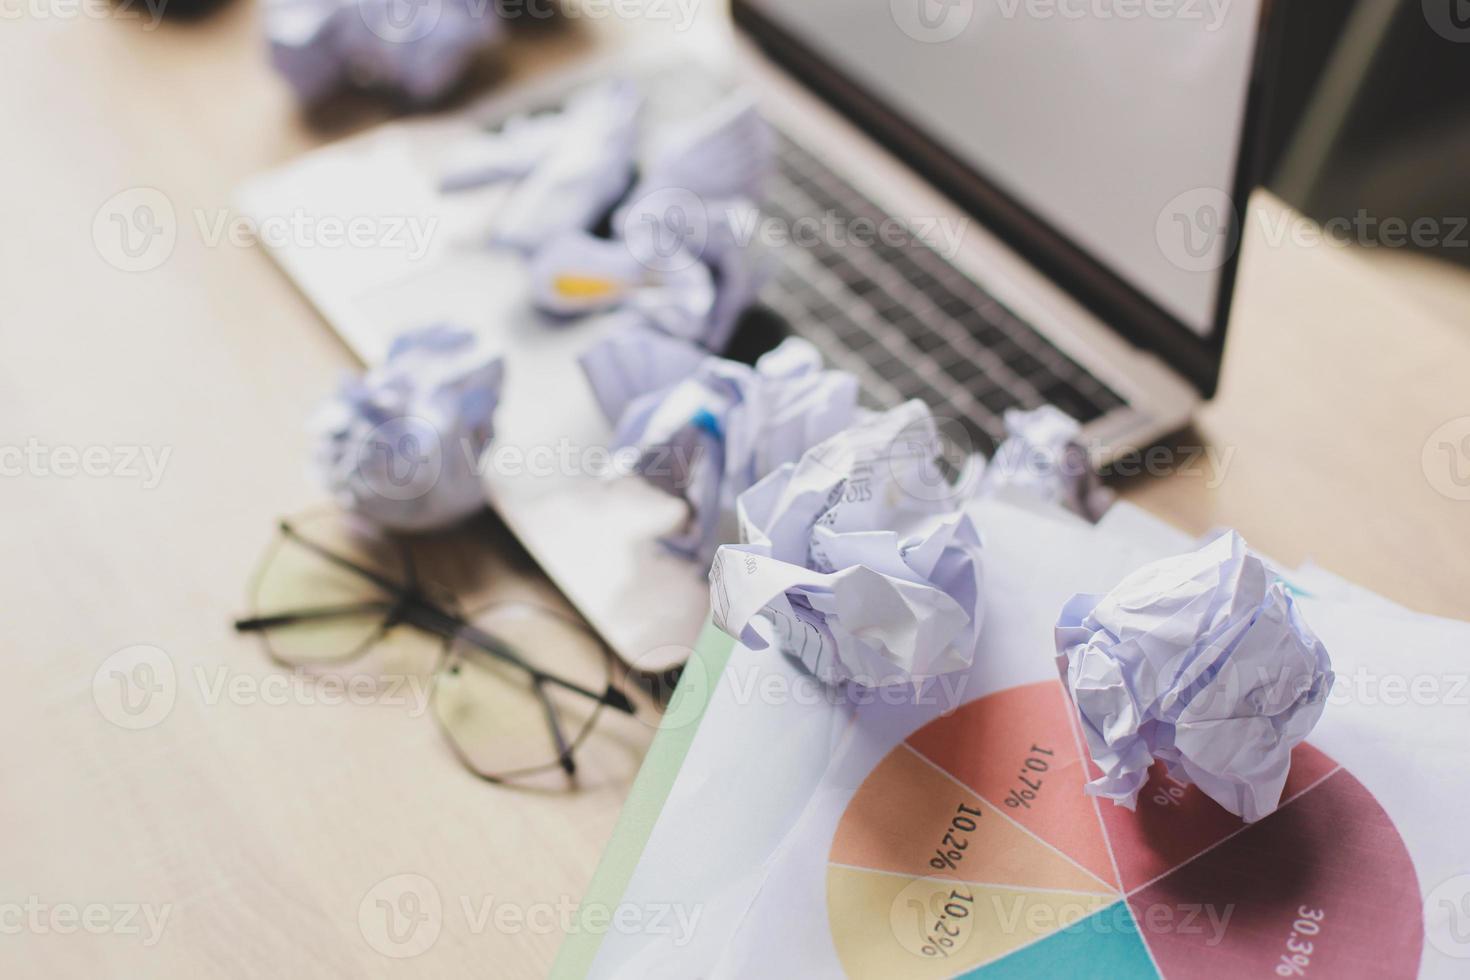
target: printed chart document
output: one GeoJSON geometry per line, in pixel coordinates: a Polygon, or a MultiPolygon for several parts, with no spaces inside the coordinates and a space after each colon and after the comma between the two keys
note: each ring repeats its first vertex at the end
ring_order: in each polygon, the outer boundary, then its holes
{"type": "Polygon", "coordinates": [[[1093,771],[1053,662],[1052,629],[1058,608],[1075,591],[1104,591],[1130,570],[1171,550],[1169,534],[1114,534],[991,501],[973,511],[986,540],[989,598],[980,650],[972,670],[928,686],[909,700],[820,696],[783,657],[735,647],[620,901],[633,904],[680,903],[701,911],[693,933],[603,936],[589,964],[592,976],[1018,977],[1104,975],[1112,977],[1460,977],[1470,964],[1470,839],[1458,814],[1465,799],[1464,746],[1470,743],[1470,624],[1413,616],[1334,587],[1330,576],[1312,576],[1320,591],[1301,599],[1303,614],[1326,643],[1339,679],[1320,725],[1296,752],[1280,810],[1254,824],[1243,823],[1198,792],[1155,771],[1133,812],[1082,792],[1093,771]]]}

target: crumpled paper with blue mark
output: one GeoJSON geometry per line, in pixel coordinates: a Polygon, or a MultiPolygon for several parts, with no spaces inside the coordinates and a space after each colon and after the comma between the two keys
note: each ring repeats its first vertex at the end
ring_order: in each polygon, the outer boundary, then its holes
{"type": "Polygon", "coordinates": [[[860,423],[806,452],[798,463],[785,465],[742,495],[738,503],[742,544],[720,547],[710,574],[713,617],[719,627],[755,650],[771,644],[799,660],[822,682],[870,687],[913,683],[971,665],[983,620],[983,567],[981,539],[969,516],[961,508],[963,494],[937,492],[947,483],[937,461],[938,427],[928,407],[917,399],[860,423]]]}
{"type": "Polygon", "coordinates": [[[579,363],[602,413],[608,423],[616,427],[629,406],[641,397],[667,389],[692,376],[709,355],[704,349],[650,327],[639,314],[627,312],[608,314],[604,338],[580,354],[579,363]]]}
{"type": "Polygon", "coordinates": [[[1065,605],[1056,628],[1057,665],[1080,717],[1089,752],[1102,774],[1087,785],[1087,792],[1133,808],[1155,759],[1165,762],[1173,778],[1190,781],[1224,808],[1252,823],[1278,807],[1293,748],[1308,736],[1323,712],[1334,677],[1328,652],[1303,620],[1286,586],[1235,532],[1225,532],[1195,552],[1151,563],[1124,579],[1107,596],[1076,595],[1065,605]]]}
{"type": "MultiPolygon", "coordinates": [[[[663,539],[664,544],[680,555],[708,565],[719,544],[737,541],[736,502],[740,494],[777,468],[800,459],[807,450],[851,425],[857,414],[857,380],[845,372],[823,369],[820,353],[808,341],[790,337],[751,366],[712,356],[703,357],[690,374],[629,400],[616,418],[614,444],[619,447],[638,450],[637,474],[666,493],[686,501],[689,516],[682,530],[663,539]]],[[[594,364],[584,359],[594,390],[609,387],[594,364]]],[[[663,354],[684,368],[686,345],[663,354]]],[[[659,347],[643,346],[647,361],[657,361],[659,347]]],[[[627,351],[630,337],[614,337],[608,342],[627,351]]]]}
{"type": "Polygon", "coordinates": [[[474,334],[446,324],[404,333],[394,341],[383,364],[360,378],[349,378],[316,414],[313,425],[319,439],[313,463],[322,483],[340,504],[389,529],[410,532],[434,530],[457,523],[486,505],[479,463],[493,436],[493,414],[499,401],[504,365],[474,334]]]}

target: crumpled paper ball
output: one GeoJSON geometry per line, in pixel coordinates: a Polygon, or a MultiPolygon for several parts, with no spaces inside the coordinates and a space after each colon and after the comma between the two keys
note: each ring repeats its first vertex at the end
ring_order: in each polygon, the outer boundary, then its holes
{"type": "Polygon", "coordinates": [[[646,395],[665,390],[692,375],[710,354],[703,349],[650,327],[640,314],[624,311],[608,315],[604,323],[605,336],[579,355],[579,363],[605,420],[615,428],[630,404],[646,395]]]}
{"type": "Polygon", "coordinates": [[[1019,494],[1063,507],[1095,524],[1113,503],[1114,494],[1102,484],[1085,447],[1079,442],[1080,424],[1055,406],[1046,405],[1031,411],[1009,409],[1003,414],[1007,437],[996,450],[981,476],[978,492],[984,496],[1019,494]]]}
{"type": "Polygon", "coordinates": [[[1289,769],[1292,749],[1307,737],[1322,714],[1334,678],[1328,653],[1302,618],[1287,588],[1234,532],[1224,533],[1192,553],[1150,563],[1127,577],[1106,596],[1076,595],[1065,605],[1056,628],[1057,666],[1078,712],[1090,754],[1102,774],[1087,785],[1087,791],[1133,809],[1155,758],[1165,762],[1172,777],[1193,783],[1228,811],[1252,823],[1276,810],[1289,769]]]}
{"type": "Polygon", "coordinates": [[[585,226],[545,238],[529,262],[532,291],[538,308],[559,315],[579,315],[623,308],[641,313],[650,326],[718,353],[724,351],[741,313],[751,304],[772,270],[770,259],[755,240],[760,215],[755,203],[772,166],[773,136],[749,94],[737,93],[694,119],[671,128],[651,151],[636,185],[613,217],[611,238],[596,237],[585,226]]]}
{"type": "Polygon", "coordinates": [[[403,334],[393,342],[384,363],[361,378],[349,378],[318,412],[312,425],[319,438],[314,461],[319,480],[340,504],[393,531],[420,532],[451,526],[485,506],[479,463],[493,436],[492,416],[498,403],[503,377],[503,361],[489,352],[472,333],[449,325],[436,325],[403,334]]]}
{"type": "Polygon", "coordinates": [[[751,366],[712,356],[705,357],[690,375],[672,385],[637,398],[626,407],[617,421],[614,444],[639,451],[636,473],[662,491],[685,501],[690,512],[682,531],[664,538],[663,543],[680,555],[708,565],[719,545],[737,540],[736,501],[740,494],[783,464],[795,462],[807,450],[851,425],[857,413],[858,384],[849,373],[823,369],[821,354],[808,341],[790,337],[751,366]]]}
{"type": "Polygon", "coordinates": [[[438,178],[441,192],[450,193],[514,181],[514,186],[495,212],[489,237],[491,244],[533,255],[553,240],[570,232],[588,232],[626,196],[634,179],[643,97],[633,82],[614,78],[576,93],[559,111],[512,118],[496,132],[475,132],[451,150],[438,178]]]}
{"type": "Polygon", "coordinates": [[[635,248],[625,240],[600,238],[583,232],[568,232],[553,239],[531,257],[527,268],[535,305],[542,311],[562,316],[579,316],[618,309],[638,313],[645,324],[669,335],[697,344],[709,334],[708,325],[717,300],[714,278],[707,266],[697,261],[664,270],[641,261],[635,248]]]}
{"type": "Polygon", "coordinates": [[[624,214],[621,238],[645,272],[646,287],[631,292],[629,307],[643,312],[655,327],[719,354],[727,348],[741,314],[753,303],[774,269],[770,256],[752,235],[760,216],[755,204],[744,198],[704,201],[695,212],[658,195],[649,195],[631,206],[624,214]]]}
{"type": "Polygon", "coordinates": [[[755,240],[760,218],[758,206],[775,165],[775,136],[750,91],[735,91],[702,114],[666,130],[655,139],[638,180],[612,222],[641,264],[667,281],[688,269],[704,266],[711,279],[711,304],[695,314],[658,323],[660,328],[719,353],[725,349],[738,318],[761,290],[773,269],[770,258],[755,240]]]}
{"type": "Polygon", "coordinates": [[[639,180],[627,198],[631,205],[651,195],[674,190],[690,191],[703,201],[758,200],[774,167],[775,136],[761,112],[755,96],[749,90],[736,90],[723,97],[706,111],[670,125],[652,135],[639,180]]]}
{"type": "Polygon", "coordinates": [[[265,0],[264,23],[273,62],[304,103],[314,104],[340,89],[350,87],[390,91],[414,105],[427,105],[445,96],[460,79],[478,52],[501,35],[503,26],[495,4],[461,0],[265,0]]]}
{"type": "Polygon", "coordinates": [[[940,441],[929,407],[917,399],[860,423],[806,452],[798,463],[784,465],[738,498],[741,544],[720,547],[710,574],[713,617],[719,627],[755,650],[774,644],[827,684],[850,683],[865,687],[918,683],[932,676],[966,668],[973,662],[983,618],[983,562],[980,536],[956,493],[947,499],[934,492],[943,479],[934,448],[940,441]]]}

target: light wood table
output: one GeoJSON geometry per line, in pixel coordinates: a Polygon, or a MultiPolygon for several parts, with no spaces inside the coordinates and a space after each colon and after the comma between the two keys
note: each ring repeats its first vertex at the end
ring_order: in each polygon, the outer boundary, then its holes
{"type": "MultiPolygon", "coordinates": [[[[0,54],[8,83],[0,100],[0,444],[6,679],[0,698],[0,974],[7,976],[542,976],[550,966],[569,910],[583,892],[652,732],[645,720],[610,724],[587,755],[579,794],[529,794],[482,784],[464,774],[411,694],[323,704],[309,685],[279,686],[282,671],[229,627],[275,519],[320,500],[305,474],[308,413],[352,360],[258,248],[208,244],[199,222],[216,220],[238,182],[325,139],[304,125],[264,60],[254,4],[238,0],[207,21],[154,30],[59,3],[5,22],[0,54]],[[109,264],[93,239],[93,218],[113,195],[137,186],[161,190],[179,218],[173,255],[151,272],[124,272],[109,264]],[[427,880],[441,903],[437,940],[418,956],[385,957],[380,901],[427,880]],[[141,729],[109,699],[118,650],[156,646],[154,687],[173,677],[168,715],[141,729]]],[[[1314,556],[1329,568],[1425,611],[1470,618],[1470,504],[1439,492],[1452,472],[1425,472],[1422,449],[1438,426],[1470,414],[1470,329],[1436,319],[1363,262],[1334,250],[1270,246],[1251,233],[1223,391],[1201,416],[1195,437],[1231,457],[1223,479],[1183,474],[1130,482],[1126,496],[1192,532],[1226,522],[1287,563],[1314,556]]],[[[485,537],[482,592],[551,595],[521,554],[492,528],[485,537]]],[[[525,40],[508,59],[511,75],[571,54],[576,44],[525,40]]]]}

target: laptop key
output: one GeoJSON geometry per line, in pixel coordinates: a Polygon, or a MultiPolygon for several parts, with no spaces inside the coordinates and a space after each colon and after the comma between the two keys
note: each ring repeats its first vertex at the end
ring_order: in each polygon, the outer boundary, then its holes
{"type": "Polygon", "coordinates": [[[1102,414],[1100,409],[1068,383],[1059,379],[1052,382],[1041,392],[1048,401],[1081,422],[1086,422],[1098,417],[1102,414]]]}
{"type": "Polygon", "coordinates": [[[924,353],[933,354],[942,349],[953,352],[944,339],[936,333],[931,330],[920,327],[907,335],[909,340],[924,353]]]}
{"type": "MultiPolygon", "coordinates": [[[[1004,409],[1049,401],[1085,423],[1125,402],[929,246],[907,232],[900,238],[887,234],[861,246],[818,240],[775,249],[786,311],[809,310],[809,323],[792,322],[789,328],[823,347],[838,343],[844,350],[828,356],[851,366],[854,354],[867,367],[862,373],[878,390],[864,392],[866,404],[891,404],[896,398],[923,397],[938,414],[960,419],[981,451],[993,451],[1004,409]],[[960,409],[933,379],[942,377],[969,396],[958,400],[972,408],[960,409]],[[977,346],[1006,366],[1003,371],[991,371],[990,361],[976,357],[977,346]]],[[[778,169],[771,186],[770,212],[790,225],[811,218],[849,228],[857,217],[891,226],[893,219],[811,154],[778,133],[778,169]]]]}

